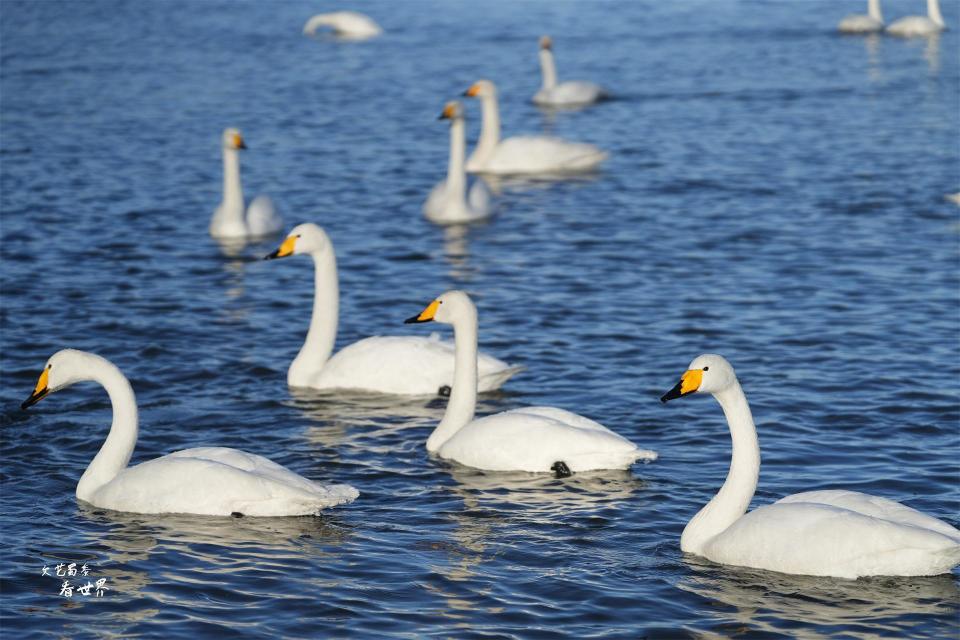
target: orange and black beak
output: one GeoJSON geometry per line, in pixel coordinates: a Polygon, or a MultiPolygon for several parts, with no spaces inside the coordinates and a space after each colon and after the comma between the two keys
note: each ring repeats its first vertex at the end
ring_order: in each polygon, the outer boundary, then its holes
{"type": "Polygon", "coordinates": [[[475,83],[465,91],[462,95],[468,97],[475,97],[479,94],[480,88],[479,83],[475,83]]]}
{"type": "Polygon", "coordinates": [[[440,300],[434,300],[418,315],[410,317],[404,321],[405,324],[420,323],[432,321],[440,304],[440,300]]]}
{"type": "Polygon", "coordinates": [[[681,380],[671,389],[660,398],[661,402],[664,403],[674,399],[697,391],[701,385],[703,373],[703,369],[692,369],[687,371],[681,376],[681,380]]]}
{"type": "Polygon", "coordinates": [[[34,391],[21,405],[21,409],[24,410],[35,404],[49,394],[50,390],[48,386],[49,365],[41,374],[34,391]]]}
{"type": "Polygon", "coordinates": [[[297,236],[292,234],[285,239],[278,249],[269,254],[264,257],[265,260],[277,259],[287,257],[293,254],[297,236]]]}

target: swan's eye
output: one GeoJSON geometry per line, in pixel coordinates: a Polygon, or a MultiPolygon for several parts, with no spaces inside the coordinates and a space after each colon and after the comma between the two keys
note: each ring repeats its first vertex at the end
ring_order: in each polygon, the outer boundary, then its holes
{"type": "Polygon", "coordinates": [[[705,372],[709,370],[709,367],[708,366],[704,366],[702,370],[705,372]]]}
{"type": "Polygon", "coordinates": [[[300,237],[301,239],[301,235],[299,234],[298,233],[295,237],[299,239],[300,237]]]}

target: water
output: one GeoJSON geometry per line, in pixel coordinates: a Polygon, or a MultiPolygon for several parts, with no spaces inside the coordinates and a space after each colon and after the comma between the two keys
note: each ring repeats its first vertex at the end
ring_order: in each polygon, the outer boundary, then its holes
{"type": "MultiPolygon", "coordinates": [[[[718,406],[702,396],[664,406],[657,401],[696,354],[723,352],[737,369],[758,421],[764,462],[755,506],[800,490],[844,487],[887,496],[958,525],[960,429],[960,210],[941,198],[958,185],[958,6],[944,2],[949,31],[936,41],[840,37],[831,30],[859,2],[490,3],[363,3],[388,31],[379,41],[350,45],[300,36],[315,2],[5,2],[2,12],[2,433],[3,629],[10,636],[282,637],[946,637],[958,634],[959,576],[850,581],[797,577],[718,566],[679,552],[682,526],[719,487],[728,466],[729,437],[718,406]],[[242,157],[246,194],[271,193],[290,223],[315,220],[327,229],[337,248],[341,274],[341,345],[375,333],[426,333],[400,324],[446,288],[465,287],[479,303],[482,347],[529,368],[502,393],[483,399],[482,413],[542,402],[577,410],[662,455],[655,464],[568,480],[474,471],[429,458],[422,444],[445,407],[442,399],[334,398],[287,389],[284,372],[303,340],[313,293],[310,260],[259,262],[276,241],[222,251],[205,231],[220,190],[219,134],[228,124],[242,128],[251,150],[242,157]],[[224,445],[263,454],[311,478],[349,482],[363,493],[355,503],[314,518],[232,519],[111,513],[77,503],[72,491],[110,423],[106,394],[94,385],[74,386],[25,413],[19,410],[48,355],[66,346],[94,351],[116,362],[132,380],[141,408],[141,432],[134,463],[189,446],[224,445]],[[423,219],[419,206],[446,166],[447,126],[434,120],[445,101],[482,76],[499,82],[505,133],[545,131],[598,144],[613,154],[603,173],[580,181],[506,187],[496,219],[466,230],[436,228],[423,219]],[[579,113],[543,114],[527,102],[537,86],[536,36],[552,33],[561,77],[591,79],[610,88],[619,99],[579,113]],[[40,573],[60,562],[88,562],[110,588],[101,599],[58,596],[60,581],[40,573]]],[[[890,19],[923,7],[900,0],[883,5],[890,19]]],[[[475,137],[479,105],[470,103],[467,128],[475,137]]]]}

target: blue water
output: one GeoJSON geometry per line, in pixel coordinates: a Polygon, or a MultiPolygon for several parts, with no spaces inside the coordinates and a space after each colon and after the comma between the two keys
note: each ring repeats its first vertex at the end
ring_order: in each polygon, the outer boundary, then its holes
{"type": "MultiPolygon", "coordinates": [[[[682,526],[719,488],[728,465],[729,437],[719,406],[704,396],[662,406],[657,400],[701,351],[722,352],[734,363],[757,418],[764,461],[754,507],[800,490],[843,487],[892,498],[958,525],[960,511],[960,210],[942,197],[960,189],[960,6],[943,2],[949,31],[933,41],[837,36],[833,26],[863,2],[374,2],[353,4],[381,21],[387,35],[359,45],[303,38],[299,28],[320,6],[313,2],[4,2],[0,6],[0,180],[2,281],[1,492],[3,636],[588,638],[765,637],[957,637],[960,609],[958,573],[928,578],[818,579],[719,566],[679,552],[682,526]],[[629,471],[566,479],[477,472],[428,457],[423,443],[444,409],[444,400],[325,396],[287,388],[284,375],[304,336],[313,293],[310,260],[259,261],[277,241],[224,249],[208,238],[207,223],[220,194],[219,134],[225,126],[240,126],[251,149],[242,158],[246,194],[270,193],[290,224],[312,220],[326,227],[338,251],[342,295],[339,345],[376,333],[424,335],[401,322],[447,288],[466,288],[479,304],[483,348],[528,370],[482,402],[481,414],[534,403],[562,406],[599,420],[662,458],[629,471]],[[315,518],[268,519],[130,515],[77,503],[74,486],[107,432],[110,403],[96,385],[79,385],[20,412],[48,355],[67,346],[101,353],[130,376],[141,407],[141,434],[133,463],[193,445],[224,445],[265,455],[312,479],[348,482],[362,491],[358,501],[315,518]],[[497,218],[469,229],[440,229],[423,220],[419,206],[446,168],[447,128],[435,119],[444,102],[482,76],[498,82],[505,134],[544,132],[596,143],[612,153],[601,174],[577,181],[505,185],[497,218]],[[599,81],[618,98],[589,110],[550,114],[527,103],[538,84],[536,36],[553,34],[561,77],[599,81]],[[61,580],[41,569],[86,562],[109,589],[101,596],[58,596],[61,580]]],[[[920,1],[884,0],[888,19],[922,10],[920,1]]],[[[476,136],[479,105],[470,103],[467,128],[476,136]]]]}

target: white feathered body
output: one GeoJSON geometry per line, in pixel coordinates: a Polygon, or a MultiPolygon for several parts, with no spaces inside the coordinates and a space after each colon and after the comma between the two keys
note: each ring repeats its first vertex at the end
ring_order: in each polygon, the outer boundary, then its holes
{"type": "Polygon", "coordinates": [[[382,28],[370,17],[361,13],[350,11],[339,11],[314,15],[305,24],[303,30],[305,35],[314,35],[319,27],[329,27],[337,36],[353,39],[363,39],[375,37],[382,33],[382,28]]]}
{"type": "Polygon", "coordinates": [[[904,37],[915,37],[932,35],[941,32],[945,27],[937,23],[925,16],[908,16],[895,21],[888,26],[886,32],[892,35],[904,37]]]}
{"type": "Polygon", "coordinates": [[[97,507],[135,513],[183,513],[226,516],[236,513],[252,516],[288,516],[317,514],[322,509],[351,502],[359,495],[357,490],[349,485],[337,484],[326,485],[309,480],[266,458],[234,449],[217,447],[204,447],[183,450],[124,469],[110,481],[85,497],[78,496],[97,507]]]}
{"type": "Polygon", "coordinates": [[[851,578],[874,575],[913,576],[945,574],[960,561],[960,531],[944,522],[889,499],[846,490],[809,491],[792,495],[743,515],[721,533],[705,542],[702,549],[685,549],[719,563],[797,574],[851,578]]]}
{"type": "Polygon", "coordinates": [[[472,172],[505,175],[540,174],[559,174],[589,171],[596,168],[606,159],[608,154],[597,147],[587,143],[571,142],[556,138],[540,136],[515,136],[500,141],[486,159],[479,157],[476,150],[467,163],[467,171],[472,172]]]}
{"type": "Polygon", "coordinates": [[[597,102],[605,98],[607,94],[600,86],[594,83],[583,81],[566,81],[549,88],[542,88],[533,96],[533,103],[544,106],[576,106],[585,105],[597,102]]]}
{"type": "Polygon", "coordinates": [[[865,14],[856,14],[847,16],[838,24],[838,30],[843,33],[870,33],[882,31],[884,27],[883,22],[865,14]]]}
{"type": "Polygon", "coordinates": [[[426,217],[435,223],[446,224],[466,223],[489,217],[492,206],[491,202],[492,198],[489,189],[482,179],[474,179],[468,190],[466,203],[456,198],[448,198],[446,189],[447,181],[443,180],[432,189],[422,209],[426,217]]]}
{"type": "Polygon", "coordinates": [[[503,412],[472,421],[459,430],[439,448],[438,453],[442,458],[451,459],[471,467],[495,471],[515,470],[533,472],[551,472],[554,464],[559,461],[565,462],[571,471],[578,472],[602,469],[625,469],[638,460],[656,460],[656,452],[642,449],[595,421],[559,408],[534,406],[503,412]]]}

